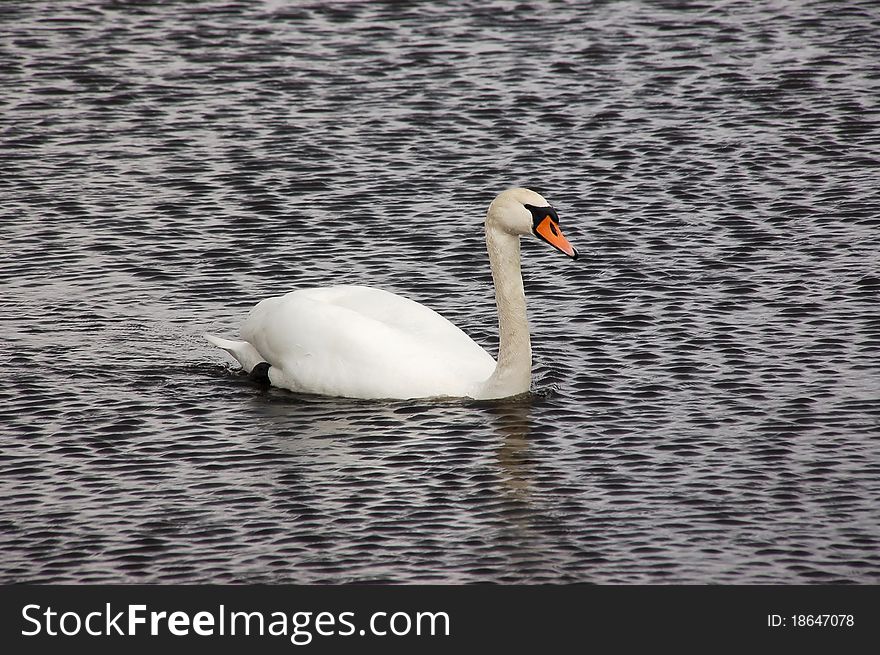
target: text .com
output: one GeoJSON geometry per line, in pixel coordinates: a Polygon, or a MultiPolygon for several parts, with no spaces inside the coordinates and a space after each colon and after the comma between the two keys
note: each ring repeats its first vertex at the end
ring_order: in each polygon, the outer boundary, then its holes
{"type": "Polygon", "coordinates": [[[131,604],[114,608],[107,602],[104,607],[87,613],[57,610],[35,604],[25,605],[22,609],[24,624],[21,632],[23,636],[69,637],[86,635],[94,637],[115,636],[149,636],[169,635],[177,637],[266,636],[288,638],[293,645],[308,645],[316,637],[376,636],[380,637],[409,636],[441,637],[450,635],[450,618],[446,612],[414,611],[372,612],[362,623],[356,619],[355,612],[299,611],[294,612],[230,611],[222,604],[215,611],[155,611],[142,604],[131,604]]]}

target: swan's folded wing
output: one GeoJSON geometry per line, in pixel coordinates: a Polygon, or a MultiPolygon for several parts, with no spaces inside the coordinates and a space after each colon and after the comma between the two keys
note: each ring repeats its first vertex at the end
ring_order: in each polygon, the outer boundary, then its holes
{"type": "Polygon", "coordinates": [[[283,385],[298,391],[362,398],[395,398],[467,395],[473,386],[490,376],[495,366],[493,358],[455,326],[432,310],[400,296],[368,287],[331,287],[299,291],[262,301],[251,313],[242,331],[243,338],[254,345],[283,378],[283,385]]]}

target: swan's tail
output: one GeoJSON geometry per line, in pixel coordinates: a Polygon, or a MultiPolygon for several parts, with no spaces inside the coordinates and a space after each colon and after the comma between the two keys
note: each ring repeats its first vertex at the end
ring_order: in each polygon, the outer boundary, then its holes
{"type": "Polygon", "coordinates": [[[221,338],[210,334],[202,334],[206,339],[214,345],[225,350],[239,362],[243,369],[250,373],[256,365],[265,360],[256,349],[253,345],[245,341],[238,341],[221,338]]]}

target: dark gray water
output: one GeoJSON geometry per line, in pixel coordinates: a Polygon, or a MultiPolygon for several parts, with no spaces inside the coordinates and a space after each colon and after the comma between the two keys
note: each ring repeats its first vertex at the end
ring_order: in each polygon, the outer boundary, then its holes
{"type": "Polygon", "coordinates": [[[880,13],[874,2],[461,2],[404,9],[393,3],[148,3],[25,1],[0,4],[0,218],[3,340],[0,385],[0,582],[320,582],[879,583],[880,571],[880,13]],[[366,283],[401,293],[437,309],[494,352],[497,326],[481,227],[491,197],[512,184],[534,187],[558,208],[567,237],[587,256],[574,263],[536,242],[524,244],[524,270],[535,356],[533,395],[514,402],[367,402],[303,397],[255,387],[198,334],[208,331],[231,336],[259,298],[314,284],[366,283]]]}

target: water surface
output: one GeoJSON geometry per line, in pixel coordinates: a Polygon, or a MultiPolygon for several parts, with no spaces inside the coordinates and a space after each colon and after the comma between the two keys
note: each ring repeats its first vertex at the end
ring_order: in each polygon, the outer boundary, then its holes
{"type": "Polygon", "coordinates": [[[28,1],[0,5],[0,268],[2,316],[0,582],[310,582],[880,583],[880,134],[880,12],[872,2],[747,2],[443,3],[403,9],[396,3],[160,3],[28,1]],[[480,225],[494,194],[511,185],[531,186],[557,206],[566,234],[586,257],[573,262],[535,241],[524,244],[524,270],[535,356],[533,394],[511,402],[369,402],[307,397],[255,387],[200,332],[232,335],[256,300],[296,288],[333,283],[371,283],[435,307],[493,352],[497,338],[491,284],[480,225]]]}

